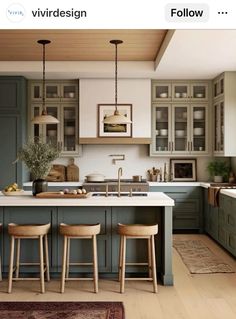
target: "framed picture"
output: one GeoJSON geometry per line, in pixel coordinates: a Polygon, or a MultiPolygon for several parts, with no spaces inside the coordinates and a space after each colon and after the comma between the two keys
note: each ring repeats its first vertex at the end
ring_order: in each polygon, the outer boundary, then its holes
{"type": "MultiPolygon", "coordinates": [[[[98,104],[98,136],[101,137],[132,137],[132,124],[104,124],[103,121],[106,117],[113,115],[115,110],[115,104],[98,104]]],[[[119,113],[125,116],[130,120],[132,121],[132,104],[118,104],[117,107],[119,113]]]]}
{"type": "Polygon", "coordinates": [[[196,159],[171,159],[170,162],[170,168],[171,172],[170,172],[172,177],[172,181],[196,181],[197,176],[196,167],[196,159]]]}

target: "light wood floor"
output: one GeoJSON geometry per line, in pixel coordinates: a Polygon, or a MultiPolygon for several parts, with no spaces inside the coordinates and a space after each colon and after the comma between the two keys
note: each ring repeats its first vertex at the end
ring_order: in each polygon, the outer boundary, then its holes
{"type": "MultiPolygon", "coordinates": [[[[7,283],[5,279],[0,285],[0,300],[3,301],[123,301],[124,303],[127,319],[215,319],[236,319],[236,273],[230,274],[216,274],[190,275],[178,254],[174,249],[173,256],[173,268],[175,283],[174,287],[165,287],[160,285],[158,294],[152,294],[152,284],[147,282],[126,282],[126,291],[122,296],[119,292],[119,285],[117,281],[99,280],[99,293],[95,295],[92,291],[92,282],[70,282],[66,284],[65,293],[63,294],[58,293],[59,289],[59,281],[54,280],[46,284],[46,293],[43,295],[38,292],[39,282],[16,282],[13,286],[13,293],[9,295],[6,292],[7,283]]],[[[205,235],[174,235],[184,239],[200,239],[205,242],[210,249],[232,267],[236,272],[236,260],[229,255],[223,250],[213,241],[205,235]]]]}

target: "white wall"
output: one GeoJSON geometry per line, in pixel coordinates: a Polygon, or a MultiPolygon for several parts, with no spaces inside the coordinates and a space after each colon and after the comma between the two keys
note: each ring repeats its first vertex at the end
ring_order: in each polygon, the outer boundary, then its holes
{"type": "MultiPolygon", "coordinates": [[[[98,172],[104,174],[108,178],[117,178],[117,169],[122,166],[123,170],[123,178],[132,178],[132,175],[142,175],[145,179],[147,170],[154,166],[158,168],[164,168],[164,163],[166,162],[169,168],[169,158],[149,157],[149,146],[145,145],[83,145],[82,157],[75,158],[75,163],[80,167],[80,180],[83,180],[88,173],[98,172]],[[118,161],[116,165],[112,164],[112,159],[109,155],[112,154],[125,154],[125,161],[118,161]]],[[[208,181],[208,175],[206,168],[209,158],[197,158],[197,173],[199,181],[208,181]]],[[[68,165],[68,159],[64,158],[56,161],[56,162],[61,164],[68,165]]]]}
{"type": "MultiPolygon", "coordinates": [[[[114,98],[115,94],[114,87],[114,79],[80,79],[80,86],[80,137],[97,137],[98,117],[98,104],[109,103],[114,103],[114,98]]],[[[133,124],[133,137],[145,137],[150,138],[151,136],[151,79],[118,79],[118,103],[132,104],[133,124]]]]}

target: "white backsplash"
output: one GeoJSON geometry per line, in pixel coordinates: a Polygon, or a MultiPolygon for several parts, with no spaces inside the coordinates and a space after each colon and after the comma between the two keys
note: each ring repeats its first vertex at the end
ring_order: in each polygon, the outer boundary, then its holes
{"type": "MultiPolygon", "coordinates": [[[[95,172],[104,174],[106,178],[117,178],[117,171],[119,167],[123,167],[123,174],[122,178],[132,178],[133,175],[142,175],[143,179],[147,177],[147,170],[154,166],[158,168],[164,168],[164,163],[167,163],[167,167],[169,170],[169,158],[155,157],[149,157],[149,146],[145,145],[83,145],[82,156],[75,158],[75,164],[79,166],[80,172],[80,180],[84,180],[86,175],[95,172]],[[118,161],[113,165],[111,154],[125,154],[125,161],[118,161]]],[[[197,173],[198,181],[208,181],[208,174],[206,170],[207,163],[211,158],[207,157],[197,158],[197,173]]],[[[68,158],[61,158],[55,162],[59,164],[68,165],[68,158]]]]}

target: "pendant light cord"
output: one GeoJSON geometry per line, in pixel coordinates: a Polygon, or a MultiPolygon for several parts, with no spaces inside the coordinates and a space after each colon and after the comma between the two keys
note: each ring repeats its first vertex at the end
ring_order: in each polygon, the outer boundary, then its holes
{"type": "Polygon", "coordinates": [[[47,114],[45,106],[45,42],[43,45],[43,85],[42,90],[43,88],[42,101],[42,112],[45,116],[47,114]]]}
{"type": "Polygon", "coordinates": [[[115,45],[115,110],[117,113],[117,97],[118,95],[117,90],[118,92],[117,87],[117,71],[118,57],[117,50],[118,52],[117,46],[117,42],[115,45]]]}

